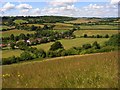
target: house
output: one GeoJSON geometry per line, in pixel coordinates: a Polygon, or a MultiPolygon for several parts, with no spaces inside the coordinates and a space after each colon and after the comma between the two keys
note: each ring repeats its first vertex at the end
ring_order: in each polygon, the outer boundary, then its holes
{"type": "Polygon", "coordinates": [[[0,47],[7,47],[7,45],[5,44],[0,44],[0,47]]]}

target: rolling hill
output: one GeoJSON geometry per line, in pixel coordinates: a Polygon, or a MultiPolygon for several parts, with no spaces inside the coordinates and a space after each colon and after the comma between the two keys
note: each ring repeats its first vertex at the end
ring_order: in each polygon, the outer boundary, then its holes
{"type": "Polygon", "coordinates": [[[118,71],[118,53],[117,51],[115,52],[103,53],[84,55],[80,55],[63,57],[53,58],[54,59],[49,59],[42,61],[38,60],[38,61],[31,62],[27,62],[16,64],[10,65],[6,65],[2,67],[3,69],[3,88],[117,88],[118,86],[118,75],[117,77],[118,71]]]}

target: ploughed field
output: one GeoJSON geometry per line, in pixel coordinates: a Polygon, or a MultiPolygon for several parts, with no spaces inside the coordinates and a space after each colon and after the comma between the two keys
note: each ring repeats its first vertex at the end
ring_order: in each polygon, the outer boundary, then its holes
{"type": "Polygon", "coordinates": [[[65,57],[61,57],[49,59],[42,61],[26,62],[17,64],[7,65],[3,66],[3,76],[2,74],[3,82],[3,88],[23,88],[21,87],[28,88],[26,87],[33,88],[63,88],[61,87],[66,88],[113,88],[118,87],[118,75],[117,77],[118,71],[118,53],[117,51],[115,52],[104,53],[81,55],[69,56],[65,57]]]}

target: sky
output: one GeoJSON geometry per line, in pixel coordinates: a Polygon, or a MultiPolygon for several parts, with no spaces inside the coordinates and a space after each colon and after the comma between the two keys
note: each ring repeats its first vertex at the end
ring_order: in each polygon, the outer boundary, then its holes
{"type": "Polygon", "coordinates": [[[79,17],[118,17],[118,5],[119,7],[118,3],[120,0],[88,0],[12,0],[12,3],[11,0],[3,0],[5,1],[0,0],[1,5],[0,6],[0,15],[5,16],[42,16],[46,15],[50,16],[51,15],[58,16],[62,16],[79,17]]]}

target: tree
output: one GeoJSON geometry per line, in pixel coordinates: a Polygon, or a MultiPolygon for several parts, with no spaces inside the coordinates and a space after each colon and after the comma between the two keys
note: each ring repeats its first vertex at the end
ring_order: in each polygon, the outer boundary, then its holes
{"type": "Polygon", "coordinates": [[[87,38],[88,37],[87,34],[84,34],[84,38],[87,38]]]}
{"type": "Polygon", "coordinates": [[[95,49],[100,49],[100,46],[97,42],[96,40],[92,45],[95,49]]]}
{"type": "Polygon", "coordinates": [[[11,34],[10,37],[11,40],[14,40],[15,38],[13,34],[11,34]]]}
{"type": "Polygon", "coordinates": [[[26,43],[22,41],[20,41],[16,43],[16,45],[19,49],[24,50],[28,48],[26,43]]]}
{"type": "Polygon", "coordinates": [[[109,35],[107,34],[106,33],[105,38],[109,38],[109,35]]]}
{"type": "Polygon", "coordinates": [[[21,56],[22,61],[29,60],[33,59],[32,55],[28,52],[24,51],[26,52],[21,53],[20,58],[21,56]]]}
{"type": "Polygon", "coordinates": [[[15,43],[10,43],[10,47],[13,49],[15,49],[15,43]]]}
{"type": "Polygon", "coordinates": [[[46,52],[44,50],[40,49],[39,50],[35,50],[34,53],[36,56],[37,57],[41,58],[45,58],[46,56],[46,52]]]}
{"type": "Polygon", "coordinates": [[[111,36],[109,40],[105,43],[106,45],[115,46],[120,46],[120,33],[116,34],[115,34],[111,36]]]}
{"type": "Polygon", "coordinates": [[[26,40],[26,38],[25,34],[21,33],[19,36],[19,39],[24,40],[26,40]]]}
{"type": "Polygon", "coordinates": [[[52,44],[50,50],[54,50],[53,51],[60,49],[64,49],[63,44],[62,46],[61,42],[57,41],[56,42],[52,44]]]}
{"type": "Polygon", "coordinates": [[[49,29],[48,25],[44,25],[43,30],[48,30],[49,29]]]}
{"type": "Polygon", "coordinates": [[[84,49],[88,49],[91,48],[91,44],[85,44],[81,47],[84,49]]]}

